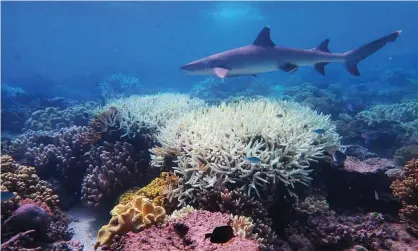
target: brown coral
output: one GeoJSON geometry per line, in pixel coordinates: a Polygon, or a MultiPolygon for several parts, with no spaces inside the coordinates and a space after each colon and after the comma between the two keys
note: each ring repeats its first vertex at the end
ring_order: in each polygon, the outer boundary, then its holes
{"type": "Polygon", "coordinates": [[[55,208],[59,206],[59,201],[58,196],[54,194],[50,184],[48,182],[40,180],[41,179],[37,176],[35,168],[33,167],[21,165],[15,162],[11,157],[6,155],[7,156],[1,156],[1,191],[7,191],[16,192],[17,194],[16,199],[23,199],[27,198],[31,199],[35,201],[41,201],[45,203],[52,208],[55,208]]]}
{"type": "Polygon", "coordinates": [[[414,233],[418,234],[418,159],[413,159],[406,164],[404,168],[404,174],[405,178],[396,180],[392,183],[391,188],[393,191],[393,195],[399,197],[402,203],[403,207],[400,209],[399,214],[402,220],[408,224],[410,230],[414,233]]]}
{"type": "Polygon", "coordinates": [[[114,107],[110,107],[109,109],[97,115],[89,124],[87,133],[85,133],[85,141],[91,144],[94,144],[101,140],[103,136],[104,132],[108,131],[110,127],[112,127],[116,125],[120,115],[119,111],[114,107]]]}

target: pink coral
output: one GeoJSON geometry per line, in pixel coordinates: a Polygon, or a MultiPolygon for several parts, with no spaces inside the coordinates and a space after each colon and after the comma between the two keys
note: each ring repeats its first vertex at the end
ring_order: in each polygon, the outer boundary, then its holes
{"type": "Polygon", "coordinates": [[[259,246],[258,242],[255,240],[244,239],[239,236],[233,237],[229,242],[222,244],[211,243],[209,239],[205,239],[205,233],[211,233],[215,227],[228,224],[230,220],[230,215],[218,212],[213,213],[208,211],[198,210],[182,218],[175,219],[173,220],[165,226],[161,227],[156,226],[137,233],[129,233],[122,237],[121,244],[121,250],[134,250],[138,251],[159,250],[196,250],[203,251],[226,250],[244,250],[248,251],[253,250],[258,250],[259,246]],[[174,228],[174,223],[183,223],[189,228],[187,234],[182,238],[177,234],[174,228]]]}
{"type": "Polygon", "coordinates": [[[395,168],[396,166],[393,162],[387,159],[383,158],[370,158],[366,160],[362,161],[357,158],[348,156],[344,164],[344,169],[351,172],[368,173],[375,173],[381,171],[385,171],[388,169],[395,168]]]}

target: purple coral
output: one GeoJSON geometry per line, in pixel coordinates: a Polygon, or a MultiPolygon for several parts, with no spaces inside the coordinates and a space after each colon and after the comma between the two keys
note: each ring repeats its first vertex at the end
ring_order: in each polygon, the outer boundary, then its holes
{"type": "Polygon", "coordinates": [[[363,161],[361,161],[358,159],[354,157],[347,157],[347,159],[344,164],[344,169],[350,172],[369,173],[374,173],[382,171],[387,171],[388,169],[392,169],[396,167],[395,163],[393,161],[383,158],[370,158],[363,161]]]}
{"type": "Polygon", "coordinates": [[[333,213],[329,213],[331,214],[309,217],[305,230],[305,234],[310,240],[310,241],[323,249],[332,247],[336,250],[341,250],[341,247],[348,246],[355,244],[360,244],[370,249],[388,248],[390,251],[391,244],[391,240],[398,240],[398,232],[390,228],[388,224],[386,224],[381,214],[377,213],[369,213],[365,215],[343,216],[338,216],[333,213]]]}
{"type": "Polygon", "coordinates": [[[49,226],[49,216],[47,212],[36,204],[26,204],[19,207],[13,214],[9,219],[4,222],[3,226],[7,226],[9,228],[14,232],[22,232],[30,230],[36,230],[37,234],[45,234],[49,226]]]}
{"type": "Polygon", "coordinates": [[[123,143],[118,141],[114,144],[104,142],[103,146],[93,149],[90,153],[88,162],[89,166],[82,185],[82,199],[90,206],[98,207],[104,197],[110,198],[118,196],[123,190],[134,185],[138,185],[138,182],[145,181],[144,177],[147,177],[146,171],[149,163],[143,158],[142,154],[136,152],[134,146],[126,142],[123,143]]]}

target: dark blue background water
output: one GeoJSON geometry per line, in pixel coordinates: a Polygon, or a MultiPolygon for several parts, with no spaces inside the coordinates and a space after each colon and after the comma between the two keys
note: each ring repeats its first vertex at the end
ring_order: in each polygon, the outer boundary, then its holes
{"type": "MultiPolygon", "coordinates": [[[[334,52],[344,52],[399,29],[404,31],[395,44],[391,44],[361,63],[359,67],[363,78],[378,73],[383,69],[393,67],[414,67],[418,57],[418,2],[323,2],[319,3],[307,2],[264,2],[131,2],[2,2],[1,24],[2,28],[2,83],[21,87],[30,92],[62,96],[74,99],[85,99],[98,97],[98,83],[107,75],[118,72],[136,75],[144,85],[158,85],[167,90],[187,91],[194,84],[206,78],[201,76],[184,76],[178,69],[180,65],[204,56],[251,43],[266,23],[271,26],[273,40],[277,45],[305,48],[314,47],[326,38],[331,38],[330,50],[334,52]]],[[[262,76],[279,83],[289,77],[288,73],[274,72],[262,76]]],[[[339,65],[330,65],[326,71],[333,70],[347,78],[353,78],[339,65]]],[[[296,74],[303,74],[313,72],[312,68],[306,67],[296,74]]]]}

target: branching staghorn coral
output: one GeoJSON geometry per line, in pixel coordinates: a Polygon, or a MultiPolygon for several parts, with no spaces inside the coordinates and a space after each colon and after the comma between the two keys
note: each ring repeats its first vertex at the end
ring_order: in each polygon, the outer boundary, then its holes
{"type": "Polygon", "coordinates": [[[261,99],[225,104],[214,107],[197,109],[179,118],[174,118],[170,120],[157,136],[162,149],[153,152],[152,161],[154,166],[159,167],[163,165],[166,158],[175,157],[174,173],[179,177],[179,186],[171,188],[170,195],[178,199],[180,205],[185,205],[187,200],[194,199],[196,192],[221,185],[231,185],[252,195],[256,195],[279,182],[283,182],[290,190],[297,183],[306,184],[310,181],[309,172],[310,162],[315,161],[323,157],[324,150],[339,143],[340,138],[335,131],[335,126],[331,124],[329,117],[318,113],[308,108],[292,102],[278,101],[267,99],[261,99]],[[262,163],[254,163],[247,161],[246,157],[258,157],[262,163]],[[319,134],[312,131],[316,129],[323,129],[325,133],[319,134]],[[177,153],[173,157],[170,153],[177,153]]]}
{"type": "Polygon", "coordinates": [[[119,120],[120,127],[125,133],[124,135],[134,136],[145,128],[149,130],[157,130],[160,126],[164,126],[170,118],[177,117],[196,108],[204,106],[204,101],[197,98],[191,98],[187,95],[170,93],[162,93],[162,94],[138,96],[137,94],[129,97],[110,100],[108,102],[104,107],[96,111],[99,113],[112,107],[116,108],[120,113],[120,122],[119,120]]]}

